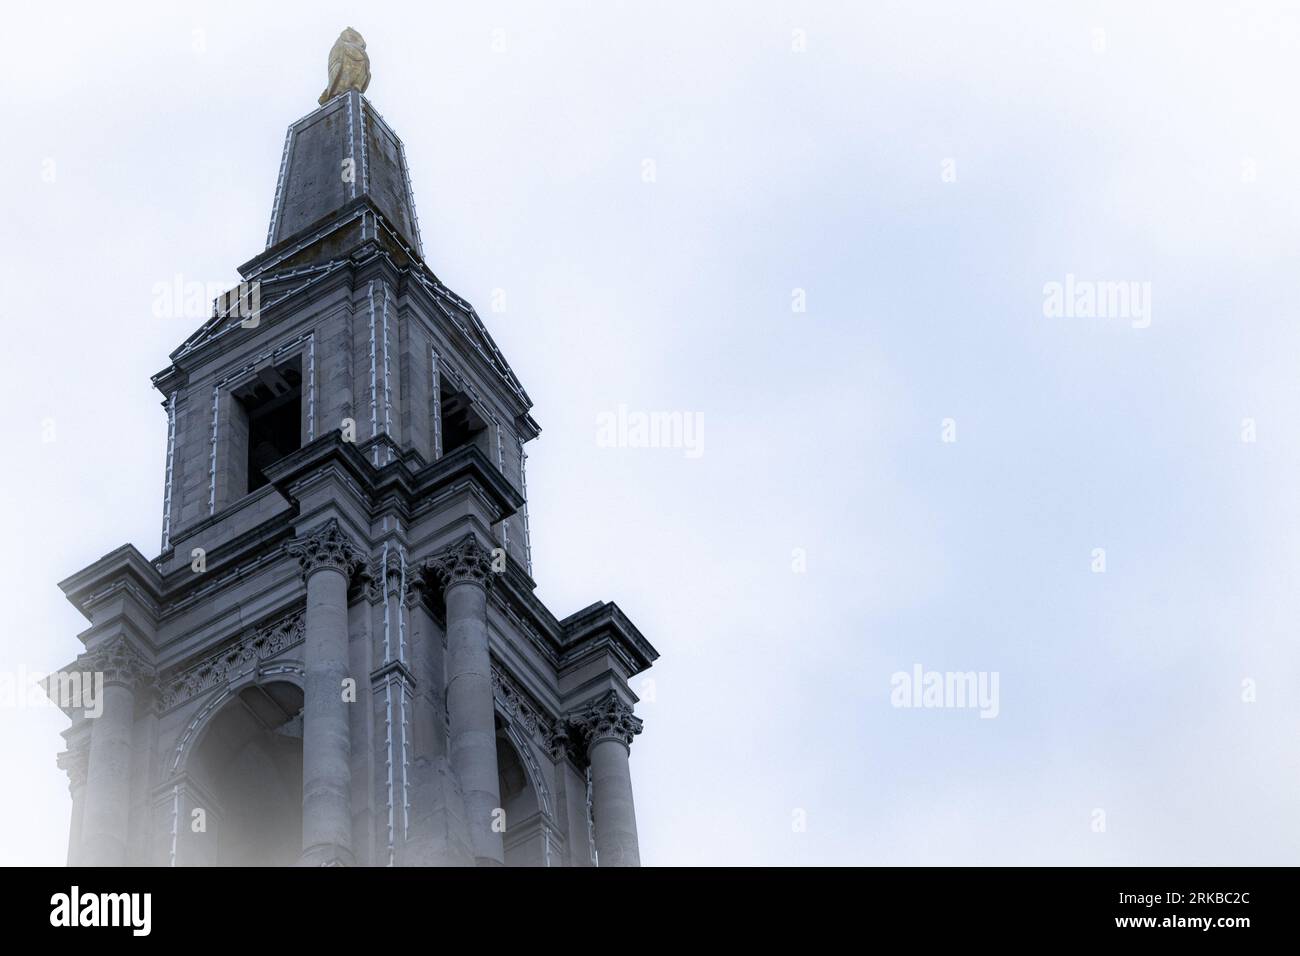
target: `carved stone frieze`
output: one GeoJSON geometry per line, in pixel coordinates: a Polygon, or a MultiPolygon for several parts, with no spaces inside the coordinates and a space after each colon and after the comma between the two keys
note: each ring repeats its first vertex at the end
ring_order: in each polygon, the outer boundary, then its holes
{"type": "Polygon", "coordinates": [[[159,704],[160,710],[167,710],[207,690],[225,684],[233,675],[244,672],[248,665],[267,660],[302,642],[304,638],[304,616],[300,609],[275,622],[259,627],[236,642],[169,677],[163,684],[159,704]]]}
{"type": "Polygon", "coordinates": [[[491,677],[494,697],[510,720],[549,753],[553,752],[553,740],[557,726],[554,720],[540,711],[513,683],[498,667],[492,666],[491,677]]]}

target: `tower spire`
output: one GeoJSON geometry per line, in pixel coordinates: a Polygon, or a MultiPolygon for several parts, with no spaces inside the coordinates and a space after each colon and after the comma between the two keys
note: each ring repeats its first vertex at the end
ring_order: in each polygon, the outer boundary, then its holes
{"type": "MultiPolygon", "coordinates": [[[[368,64],[349,63],[346,53],[338,70],[333,69],[337,56],[332,53],[330,85],[322,96],[325,104],[288,126],[267,238],[267,254],[292,239],[292,265],[307,265],[369,240],[377,240],[400,258],[422,254],[418,220],[404,148],[400,139],[361,92],[369,82],[368,64]]],[[[261,267],[265,253],[240,271],[261,267]]],[[[276,254],[276,264],[287,260],[276,254]]]]}

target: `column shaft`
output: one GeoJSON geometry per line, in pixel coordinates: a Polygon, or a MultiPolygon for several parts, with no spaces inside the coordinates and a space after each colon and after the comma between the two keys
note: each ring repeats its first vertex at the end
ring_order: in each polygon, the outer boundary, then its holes
{"type": "Polygon", "coordinates": [[[118,683],[106,683],[103,689],[103,709],[92,725],[82,821],[80,863],[91,866],[124,866],[127,862],[127,840],[130,804],[130,773],[135,703],[135,696],[131,687],[118,683]]]}
{"type": "Polygon", "coordinates": [[[482,583],[470,580],[450,585],[445,592],[447,615],[447,704],[450,723],[451,765],[462,786],[474,854],[482,865],[502,864],[504,860],[502,834],[493,830],[494,813],[500,806],[493,695],[488,644],[486,589],[482,583]]]}
{"type": "Polygon", "coordinates": [[[82,841],[82,821],[84,810],[85,785],[84,784],[72,790],[72,807],[69,840],[67,856],[67,867],[81,865],[82,841]]]}
{"type": "Polygon", "coordinates": [[[640,866],[638,840],[630,772],[628,747],[620,740],[610,737],[596,739],[589,752],[592,783],[592,805],[598,861],[600,866],[640,866]]]}
{"type": "Polygon", "coordinates": [[[352,863],[351,754],[348,703],[343,700],[343,681],[348,675],[348,579],[344,570],[326,564],[308,572],[305,623],[305,678],[303,732],[303,862],[309,864],[352,863]]]}

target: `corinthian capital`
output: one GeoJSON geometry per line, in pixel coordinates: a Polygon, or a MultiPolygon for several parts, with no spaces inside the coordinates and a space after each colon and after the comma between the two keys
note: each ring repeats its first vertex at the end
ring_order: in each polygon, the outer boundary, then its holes
{"type": "Polygon", "coordinates": [[[445,589],[457,584],[467,582],[486,587],[492,573],[492,554],[481,546],[473,535],[467,535],[458,542],[446,548],[426,562],[426,570],[438,578],[445,589]]]}
{"type": "Polygon", "coordinates": [[[78,664],[80,669],[94,673],[103,673],[103,684],[125,686],[134,691],[147,690],[153,686],[156,676],[156,669],[123,637],[118,637],[105,644],[101,645],[80,658],[78,664]]]}
{"type": "Polygon", "coordinates": [[[632,707],[613,691],[609,691],[604,697],[569,716],[567,721],[577,737],[585,743],[587,750],[602,740],[609,739],[617,740],[630,748],[634,736],[642,731],[643,722],[634,716],[632,707]]]}
{"type": "Polygon", "coordinates": [[[341,528],[337,519],[331,519],[315,530],[293,540],[286,545],[286,553],[298,560],[305,578],[317,570],[324,568],[337,569],[349,578],[365,563],[364,555],[341,528]]]}

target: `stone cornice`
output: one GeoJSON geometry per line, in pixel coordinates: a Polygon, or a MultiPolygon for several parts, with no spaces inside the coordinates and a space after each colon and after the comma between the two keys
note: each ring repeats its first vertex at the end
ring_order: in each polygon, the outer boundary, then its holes
{"type": "Polygon", "coordinates": [[[116,549],[80,571],[61,581],[58,585],[70,602],[89,620],[93,620],[92,613],[93,607],[111,596],[124,593],[134,598],[147,615],[156,619],[162,598],[162,582],[160,573],[133,545],[127,544],[116,549]]]}
{"type": "Polygon", "coordinates": [[[559,665],[562,669],[603,648],[612,650],[628,670],[628,677],[648,669],[659,656],[658,651],[649,643],[621,609],[614,602],[598,602],[560,621],[563,632],[563,644],[559,665]]]}
{"type": "Polygon", "coordinates": [[[546,627],[546,621],[551,615],[541,606],[542,614],[538,614],[534,605],[540,606],[540,602],[522,603],[511,589],[509,575],[497,575],[489,595],[491,606],[523,634],[542,657],[554,669],[560,658],[559,649],[560,645],[554,634],[546,627]]]}
{"type": "Polygon", "coordinates": [[[560,621],[535,594],[533,582],[514,561],[510,559],[506,572],[495,576],[492,597],[493,604],[525,634],[550,664],[561,670],[579,665],[591,655],[607,651],[615,656],[629,677],[648,669],[660,655],[618,606],[612,602],[597,602],[560,621]]]}
{"type": "Polygon", "coordinates": [[[365,555],[342,529],[336,518],[330,518],[324,524],[285,544],[286,553],[297,560],[305,579],[321,569],[333,569],[341,572],[350,580],[355,573],[365,565],[365,555]]]}
{"type": "Polygon", "coordinates": [[[325,468],[336,467],[356,488],[362,497],[360,503],[373,513],[388,507],[403,524],[409,524],[426,509],[434,507],[439,499],[457,488],[468,487],[485,503],[495,522],[512,516],[524,503],[521,495],[477,447],[465,446],[428,464],[416,453],[405,453],[394,461],[376,468],[356,444],[343,441],[339,429],[327,433],[266,469],[266,476],[291,503],[296,503],[295,487],[325,468]]]}
{"type": "MultiPolygon", "coordinates": [[[[386,514],[405,524],[463,486],[471,486],[478,501],[488,503],[490,515],[498,520],[514,513],[523,499],[480,450],[469,445],[429,464],[411,450],[381,468],[375,468],[355,444],[344,442],[336,429],[268,468],[278,491],[290,501],[290,509],[207,552],[208,572],[196,576],[186,563],[164,574],[131,545],[124,545],[59,583],[69,601],[95,625],[81,638],[91,644],[99,633],[127,633],[143,648],[150,647],[157,629],[167,619],[220,592],[281,559],[299,518],[293,487],[332,470],[334,479],[345,481],[368,520],[386,514]]],[[[218,526],[226,515],[225,511],[174,532],[174,541],[200,542],[205,529],[218,526]]],[[[554,643],[554,625],[540,624],[546,640],[554,643]]],[[[531,605],[541,606],[530,594],[531,605]]]]}
{"type": "Polygon", "coordinates": [[[471,482],[480,489],[484,497],[497,510],[496,521],[511,517],[524,503],[523,497],[488,458],[474,445],[466,445],[427,465],[414,475],[414,493],[421,498],[431,496],[444,488],[471,482]]]}
{"type": "MultiPolygon", "coordinates": [[[[188,545],[201,538],[211,529],[219,529],[244,510],[256,507],[261,497],[268,497],[278,492],[273,487],[265,486],[260,490],[233,502],[211,515],[206,515],[185,525],[177,525],[173,530],[170,547],[161,557],[165,558],[180,546],[188,545]]],[[[259,543],[291,526],[297,515],[291,509],[259,522],[214,548],[205,548],[208,567],[227,559],[227,555],[237,555],[247,550],[250,544],[259,543]]],[[[171,584],[170,578],[176,571],[164,573],[164,589],[168,589],[171,584]]],[[[169,598],[175,599],[175,594],[169,594],[169,598]]],[[[188,565],[188,561],[185,566],[188,574],[188,565]]]]}
{"type": "Polygon", "coordinates": [[[224,353],[243,350],[249,336],[265,336],[267,330],[279,325],[282,315],[296,320],[301,317],[303,306],[342,293],[345,297],[352,294],[353,285],[348,259],[344,257],[310,270],[287,269],[283,272],[254,277],[265,287],[258,326],[254,329],[239,329],[240,318],[214,314],[169,355],[171,364],[152,376],[151,383],[163,395],[190,385],[190,374],[224,353]],[[265,296],[274,284],[296,281],[296,288],[270,301],[265,296]]]}
{"type": "MultiPolygon", "coordinates": [[[[512,421],[522,416],[531,421],[528,413],[533,403],[495,343],[491,335],[471,304],[447,287],[422,261],[417,260],[410,268],[403,270],[406,280],[400,288],[400,293],[412,296],[431,318],[441,316],[452,328],[444,331],[450,343],[470,346],[457,349],[460,358],[470,364],[482,381],[493,381],[504,385],[511,409],[509,416],[512,421]]],[[[528,438],[536,437],[541,431],[538,427],[528,438]]]]}

